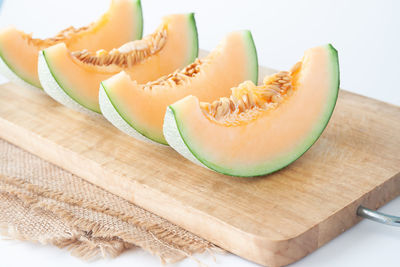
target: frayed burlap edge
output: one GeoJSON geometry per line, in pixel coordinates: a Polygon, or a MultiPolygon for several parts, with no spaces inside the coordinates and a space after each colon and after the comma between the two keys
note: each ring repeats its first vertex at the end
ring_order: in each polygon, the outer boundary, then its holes
{"type": "MultiPolygon", "coordinates": [[[[190,257],[197,261],[192,255],[206,251],[222,253],[223,251],[212,244],[164,220],[137,207],[130,203],[107,206],[87,198],[82,198],[78,195],[70,194],[45,186],[51,185],[51,181],[43,180],[36,184],[32,183],[35,179],[26,178],[24,172],[16,174],[9,170],[11,164],[11,169],[31,167],[36,168],[51,168],[50,173],[59,173],[61,177],[51,177],[51,179],[60,179],[65,176],[64,171],[12,145],[0,139],[0,197],[4,205],[18,207],[22,215],[20,216],[0,210],[0,234],[13,239],[34,241],[44,244],[49,244],[62,248],[68,249],[72,255],[88,260],[95,259],[99,257],[116,257],[127,249],[137,246],[159,257],[163,263],[171,263],[176,262],[186,257],[190,257]],[[33,223],[40,218],[45,226],[49,223],[58,224],[62,231],[47,235],[49,229],[41,228],[32,231],[32,226],[21,224],[21,222],[28,222],[33,223]],[[140,210],[131,214],[130,209],[126,209],[126,205],[134,206],[133,211],[140,210]],[[18,157],[14,160],[10,160],[10,157],[18,157]],[[3,172],[9,175],[2,175],[3,172]],[[140,217],[135,217],[138,213],[140,217]]],[[[91,187],[98,192],[100,189],[78,178],[68,174],[68,179],[76,179],[73,183],[82,184],[86,187],[91,187]]],[[[111,196],[114,201],[117,196],[111,196]]],[[[41,225],[37,223],[34,228],[41,225]]],[[[110,193],[104,191],[105,195],[110,193]]],[[[49,176],[42,179],[49,179],[49,176]]]]}

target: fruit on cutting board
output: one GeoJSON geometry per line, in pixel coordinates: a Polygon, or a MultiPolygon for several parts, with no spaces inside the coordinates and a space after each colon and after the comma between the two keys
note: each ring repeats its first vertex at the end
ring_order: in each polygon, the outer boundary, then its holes
{"type": "Polygon", "coordinates": [[[107,13],[102,16],[98,21],[86,27],[78,28],[70,27],[62,31],[52,38],[44,39],[35,39],[30,35],[11,27],[4,29],[0,32],[0,72],[11,81],[19,85],[29,87],[42,88],[38,76],[38,55],[39,51],[47,47],[63,42],[73,51],[85,49],[89,51],[95,51],[99,49],[111,49],[119,46],[127,42],[141,38],[143,25],[141,4],[140,0],[113,0],[107,13]]]}
{"type": "Polygon", "coordinates": [[[48,48],[42,51],[39,56],[39,77],[45,91],[56,100],[66,106],[91,113],[100,113],[99,101],[99,87],[101,82],[122,71],[132,79],[140,83],[144,83],[157,79],[162,76],[168,74],[193,62],[198,54],[198,41],[196,25],[193,12],[189,14],[177,14],[164,17],[162,23],[155,32],[142,39],[127,43],[117,49],[109,51],[101,50],[94,52],[84,51],[70,52],[64,44],[59,44],[48,48]]]}
{"type": "Polygon", "coordinates": [[[188,96],[169,106],[165,115],[164,128],[164,135],[167,141],[175,150],[188,159],[200,165],[220,173],[235,176],[256,176],[268,174],[278,170],[293,162],[309,149],[322,133],[330,119],[336,103],[339,87],[339,70],[338,55],[336,49],[331,44],[308,49],[302,60],[294,65],[290,72],[282,71],[265,78],[262,85],[256,86],[251,81],[247,81],[232,89],[231,97],[224,97],[211,103],[202,102],[195,96],[188,96]]]}
{"type": "Polygon", "coordinates": [[[258,71],[257,54],[251,33],[247,31],[238,31],[229,34],[223,39],[216,49],[203,59],[198,59],[193,63],[180,70],[154,81],[144,84],[132,80],[127,73],[123,72],[101,83],[99,97],[100,106],[103,114],[112,124],[124,132],[136,138],[143,140],[149,140],[163,144],[167,144],[162,132],[163,119],[167,106],[188,95],[195,95],[204,101],[209,101],[229,94],[231,87],[245,80],[258,81],[258,71]]]}

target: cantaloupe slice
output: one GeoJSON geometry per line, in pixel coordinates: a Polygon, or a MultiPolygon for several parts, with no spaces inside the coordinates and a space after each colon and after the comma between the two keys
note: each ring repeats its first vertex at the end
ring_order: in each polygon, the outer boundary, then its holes
{"type": "Polygon", "coordinates": [[[182,70],[163,77],[155,81],[143,84],[131,80],[127,74],[123,72],[103,82],[100,91],[99,100],[101,109],[104,116],[119,129],[132,136],[144,140],[151,140],[158,143],[167,144],[162,131],[163,119],[167,106],[188,95],[193,94],[206,101],[230,94],[231,87],[245,80],[257,81],[258,73],[257,55],[250,31],[238,31],[230,34],[222,41],[216,49],[203,59],[198,59],[192,64],[182,70]]]}
{"type": "Polygon", "coordinates": [[[77,29],[70,27],[62,31],[57,35],[48,39],[35,39],[30,35],[11,27],[5,29],[0,32],[0,72],[11,81],[19,85],[29,87],[42,88],[38,76],[38,52],[43,49],[61,42],[65,43],[72,51],[84,49],[91,51],[95,51],[99,49],[111,49],[133,40],[141,39],[143,25],[141,4],[140,0],[113,0],[107,13],[102,16],[98,21],[88,26],[77,29]]]}
{"type": "Polygon", "coordinates": [[[323,132],[331,116],[337,99],[339,87],[339,68],[337,51],[330,45],[311,48],[306,51],[302,61],[296,64],[290,72],[280,72],[265,79],[263,85],[257,86],[250,82],[246,82],[232,89],[232,94],[230,98],[222,98],[210,104],[199,101],[196,96],[189,96],[169,106],[165,115],[164,128],[164,135],[169,144],[177,151],[188,159],[200,165],[221,173],[234,176],[255,176],[264,175],[279,170],[294,161],[307,151],[323,132]]]}
{"type": "Polygon", "coordinates": [[[120,48],[109,51],[102,50],[92,53],[86,51],[70,52],[64,44],[56,45],[43,50],[39,56],[39,77],[45,91],[56,100],[69,107],[83,111],[100,113],[98,98],[100,82],[124,70],[130,78],[140,83],[145,83],[156,79],[190,63],[198,56],[198,42],[197,31],[193,13],[171,15],[163,18],[163,22],[154,33],[142,39],[125,44],[120,48]]]}

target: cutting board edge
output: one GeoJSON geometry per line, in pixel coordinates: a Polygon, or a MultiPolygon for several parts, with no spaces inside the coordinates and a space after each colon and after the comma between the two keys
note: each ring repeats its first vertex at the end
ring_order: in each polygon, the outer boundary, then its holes
{"type": "MultiPolygon", "coordinates": [[[[256,236],[254,241],[258,248],[257,254],[256,258],[249,259],[261,265],[275,267],[285,266],[295,262],[305,257],[335,238],[361,221],[361,217],[357,216],[357,208],[361,205],[375,210],[383,206],[395,198],[400,196],[400,172],[399,172],[378,186],[373,190],[366,192],[358,199],[352,202],[347,206],[335,212],[317,225],[295,236],[279,240],[273,240],[260,236],[256,236]],[[343,216],[352,217],[347,221],[342,221],[343,216]],[[274,252],[272,253],[266,253],[266,250],[274,252]]],[[[241,253],[233,249],[229,251],[240,256],[241,253]]],[[[218,245],[219,241],[213,241],[218,245]]]]}
{"type": "MultiPolygon", "coordinates": [[[[262,236],[257,236],[251,233],[247,233],[230,225],[226,228],[226,223],[201,212],[197,210],[191,211],[182,203],[159,191],[141,186],[137,181],[133,183],[134,188],[132,195],[123,197],[140,206],[212,242],[233,253],[262,265],[275,266],[283,266],[294,262],[304,257],[334,238],[360,221],[356,214],[357,207],[361,204],[375,209],[380,207],[400,194],[400,190],[396,191],[395,188],[400,188],[400,172],[380,185],[378,190],[366,192],[361,198],[340,210],[317,225],[294,237],[281,240],[271,240],[262,236]],[[226,230],[231,235],[225,235],[222,231],[219,235],[226,239],[220,240],[211,229],[213,224],[220,229],[225,229],[217,226],[223,224],[226,230]],[[354,218],[345,226],[340,224],[341,211],[354,218]],[[230,247],[231,240],[237,240],[242,239],[243,248],[230,247]],[[178,220],[174,217],[169,215],[174,208],[183,214],[178,220]],[[328,225],[340,225],[328,234],[328,225]],[[200,214],[208,221],[199,224],[198,218],[200,214]],[[205,223],[209,226],[207,231],[198,227],[205,223]],[[157,208],[160,201],[169,207],[157,208]],[[382,198],[382,190],[390,192],[382,198]],[[195,218],[187,220],[187,216],[195,218]],[[393,187],[392,183],[399,184],[393,187]]],[[[72,168],[70,163],[66,164],[63,153],[69,154],[63,150],[55,143],[51,142],[45,146],[39,145],[49,141],[25,129],[0,118],[0,125],[7,126],[7,131],[1,131],[0,136],[6,140],[81,177],[103,188],[105,187],[98,179],[98,174],[80,173],[72,168]],[[23,144],[18,140],[26,140],[23,144]],[[54,149],[47,148],[54,145],[54,149]]],[[[108,182],[113,173],[107,173],[103,171],[103,179],[108,182]]],[[[116,188],[106,188],[114,194],[121,195],[116,188]]]]}

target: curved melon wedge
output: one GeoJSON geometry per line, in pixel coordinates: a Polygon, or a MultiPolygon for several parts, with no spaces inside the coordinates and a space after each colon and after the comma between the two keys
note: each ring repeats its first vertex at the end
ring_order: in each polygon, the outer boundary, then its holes
{"type": "Polygon", "coordinates": [[[139,139],[150,140],[157,143],[167,144],[162,131],[163,120],[166,108],[176,101],[188,95],[193,94],[205,101],[228,95],[231,87],[245,80],[258,81],[258,70],[257,55],[250,31],[238,31],[230,34],[224,38],[217,48],[204,59],[198,59],[192,64],[182,70],[163,77],[153,82],[142,84],[131,80],[127,74],[123,72],[101,83],[99,100],[101,109],[104,116],[119,129],[132,136],[139,139]]]}
{"type": "Polygon", "coordinates": [[[62,104],[83,111],[101,113],[98,101],[100,82],[107,79],[120,72],[125,71],[134,80],[140,83],[145,83],[156,79],[190,63],[198,56],[198,41],[196,25],[193,12],[189,14],[177,14],[164,17],[162,23],[154,33],[142,39],[125,44],[119,48],[109,51],[101,50],[94,53],[89,53],[85,51],[70,52],[64,44],[55,45],[42,51],[39,56],[39,77],[44,89],[49,95],[62,104]]]}
{"type": "Polygon", "coordinates": [[[58,43],[63,42],[73,51],[84,49],[91,51],[95,51],[99,49],[111,49],[130,41],[136,40],[141,38],[143,25],[141,4],[140,0],[113,0],[107,13],[102,16],[98,21],[88,26],[77,29],[71,27],[64,30],[54,37],[46,39],[34,39],[30,35],[11,27],[4,29],[0,32],[0,72],[11,81],[19,85],[28,87],[41,88],[41,86],[38,75],[38,54],[40,50],[58,43]]]}
{"type": "Polygon", "coordinates": [[[171,105],[165,114],[164,127],[164,135],[169,144],[184,157],[200,165],[220,173],[235,176],[258,176],[268,174],[278,170],[293,162],[309,149],[322,133],[330,118],[336,103],[339,87],[339,69],[337,51],[330,45],[311,48],[306,51],[302,61],[296,64],[290,72],[281,72],[265,79],[263,85],[257,86],[248,81],[233,89],[231,98],[224,98],[211,104],[201,102],[194,96],[189,96],[171,105]]]}

